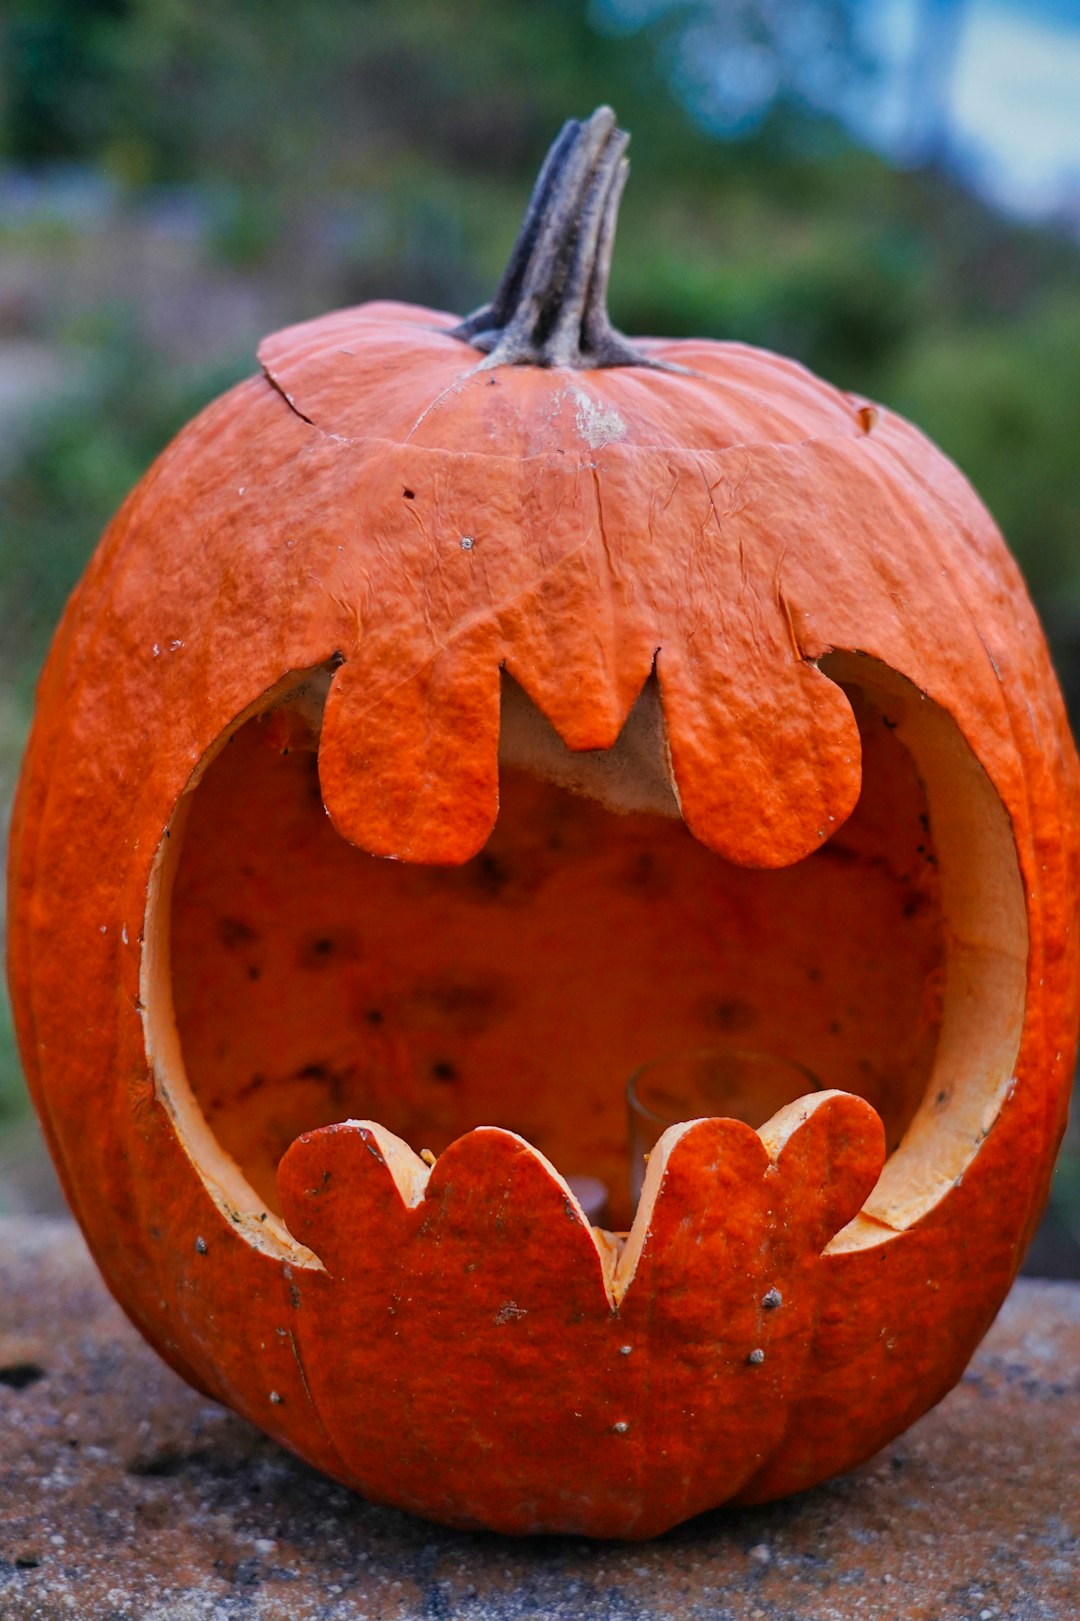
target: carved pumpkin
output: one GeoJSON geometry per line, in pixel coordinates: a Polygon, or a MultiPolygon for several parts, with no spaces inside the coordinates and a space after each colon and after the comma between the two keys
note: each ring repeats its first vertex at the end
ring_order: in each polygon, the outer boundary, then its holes
{"type": "Polygon", "coordinates": [[[1077,1037],[1077,763],[1033,609],[993,524],[959,473],[913,428],[773,355],[718,341],[625,341],[608,326],[603,299],[626,141],[604,108],[552,148],[499,296],[469,321],[392,303],[347,310],[270,337],[261,372],[210,407],[165,452],[114,520],[68,609],[46,668],[17,808],[12,855],[11,980],[28,1075],[71,1203],[112,1290],[177,1371],[368,1497],[461,1525],[643,1537],[727,1499],[751,1503],[800,1489],[867,1456],[947,1392],[1003,1299],[1045,1199],[1077,1037]],[[625,1185],[621,1083],[642,1059],[734,1034],[808,1064],[826,1085],[759,1127],[717,1118],[672,1126],[652,1156],[639,1208],[612,1211],[628,1236],[591,1229],[564,1178],[586,1172],[625,1185]]]}

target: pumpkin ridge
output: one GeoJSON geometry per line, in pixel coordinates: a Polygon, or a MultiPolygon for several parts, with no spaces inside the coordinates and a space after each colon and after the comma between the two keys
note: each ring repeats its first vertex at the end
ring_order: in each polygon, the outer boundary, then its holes
{"type": "MultiPolygon", "coordinates": [[[[43,689],[57,652],[63,648],[63,710],[77,700],[96,651],[116,633],[104,606],[108,604],[121,577],[140,561],[131,540],[133,525],[148,522],[169,496],[165,474],[180,452],[175,440],[155,460],[142,481],[131,491],[108,526],[101,548],[70,599],[53,642],[41,682],[43,689]],[[76,641],[75,626],[81,625],[84,635],[76,641]]],[[[41,1083],[39,1067],[33,1061],[40,1049],[38,1034],[40,1023],[34,991],[35,966],[39,958],[38,931],[27,913],[23,953],[9,952],[8,980],[14,985],[15,958],[21,955],[28,994],[15,1000],[23,1007],[34,1041],[24,1045],[28,1078],[33,1078],[35,1097],[41,1083]]],[[[48,843],[50,822],[68,785],[59,767],[63,742],[71,743],[70,735],[54,750],[49,746],[49,765],[37,808],[36,833],[27,880],[31,887],[41,844],[48,843]]],[[[90,1236],[93,1225],[84,1219],[84,1202],[78,1178],[71,1173],[62,1135],[49,1113],[42,1109],[52,1154],[72,1213],[90,1236]]],[[[124,1200],[129,1206],[136,1203],[130,1177],[124,1176],[124,1200]]],[[[12,911],[12,937],[21,926],[22,907],[12,911]]],[[[224,410],[220,399],[201,412],[202,418],[224,410]]],[[[246,385],[242,382],[224,398],[236,397],[246,385]]],[[[9,871],[13,874],[16,851],[11,847],[9,871]]],[[[97,1253],[97,1242],[88,1235],[92,1250],[97,1253]]],[[[123,1111],[124,1101],[115,1099],[113,1104],[123,1111]]],[[[41,709],[34,730],[41,728],[41,709]]],[[[114,1044],[113,1059],[119,1046],[114,1044]]]]}

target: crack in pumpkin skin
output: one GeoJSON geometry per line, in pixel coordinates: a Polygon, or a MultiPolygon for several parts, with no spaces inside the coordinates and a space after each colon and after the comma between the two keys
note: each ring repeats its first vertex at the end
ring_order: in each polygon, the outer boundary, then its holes
{"type": "Polygon", "coordinates": [[[377,1495],[461,1525],[482,1524],[518,1534],[555,1523],[601,1535],[648,1536],[733,1494],[775,1451],[808,1356],[818,1313],[821,1248],[858,1209],[878,1177],[885,1154],[881,1122],[865,1101],[833,1091],[793,1104],[758,1134],[735,1120],[705,1120],[672,1129],[654,1152],[659,1162],[614,1275],[563,1180],[528,1142],[497,1128],[477,1128],[449,1147],[427,1177],[407,1146],[372,1123],[351,1122],[300,1136],[280,1163],[279,1188],[290,1229],[323,1258],[328,1274],[308,1280],[301,1324],[314,1402],[361,1489],[370,1492],[370,1459],[384,1460],[377,1495]],[[558,1410],[537,1403],[536,1391],[553,1365],[561,1368],[558,1410]],[[777,1310],[762,1304],[771,1289],[782,1295],[777,1310]],[[357,1390],[380,1393],[358,1406],[357,1390]],[[406,1354],[411,1377],[396,1376],[406,1354]],[[598,1518],[594,1499],[611,1504],[598,1518]],[[632,1250],[633,1274],[621,1275],[632,1250]]]}
{"type": "MultiPolygon", "coordinates": [[[[860,650],[903,672],[958,722],[1009,812],[1028,898],[1027,1007],[1015,1088],[960,1183],[922,1221],[889,1241],[854,1253],[829,1253],[820,1260],[824,1306],[782,1449],[740,1491],[755,1501],[809,1484],[868,1455],[950,1388],[994,1315],[1047,1192],[1050,1144],[1062,1131],[1077,1023],[1077,767],[1048,659],[1013,563],[962,477],[910,427],[883,410],[870,435],[848,401],[790,364],[727,345],[656,346],[715,380],[622,377],[584,384],[604,406],[615,405],[629,432],[616,446],[564,437],[557,375],[469,380],[426,414],[407,450],[402,437],[470,361],[427,312],[351,313],[306,332],[313,353],[356,346],[340,391],[356,415],[333,419],[287,377],[286,385],[317,427],[292,414],[264,379],[241,385],[188,427],[120,512],[71,607],[48,667],[13,828],[11,982],[28,1075],[94,1255],[144,1333],[192,1381],[208,1388],[340,1479],[343,1465],[315,1427],[308,1397],[285,1337],[281,1256],[255,1247],[186,1155],[153,1081],[140,1008],[140,938],[152,868],[164,830],[199,766],[239,716],[286,673],[344,657],[340,711],[366,747],[364,712],[455,646],[462,625],[479,693],[503,660],[569,740],[606,737],[672,639],[658,633],[656,607],[670,608],[693,650],[714,613],[723,615],[730,639],[712,638],[715,674],[740,693],[751,730],[776,680],[802,689],[827,746],[841,743],[824,678],[799,674],[789,626],[806,661],[836,646],[860,650]],[[595,541],[594,472],[603,483],[609,558],[595,541]],[[739,488],[737,511],[705,499],[717,479],[739,488]],[[415,517],[393,521],[394,503],[414,491],[415,517]],[[624,550],[609,546],[621,522],[635,526],[624,550]],[[590,648],[588,615],[598,609],[604,630],[590,648]],[[471,409],[481,385],[491,397],[483,417],[471,409]],[[747,403],[717,380],[739,375],[747,403]],[[512,556],[516,521],[528,543],[512,556]]],[[[555,1401],[563,1374],[535,1368],[534,1400],[555,1401]]],[[[841,788],[858,767],[845,758],[828,765],[841,788]]],[[[484,709],[473,764],[491,750],[484,709]]],[[[611,1511],[598,1492],[588,1510],[596,1524],[611,1511]]],[[[304,1274],[303,1294],[330,1288],[304,1274]]]]}

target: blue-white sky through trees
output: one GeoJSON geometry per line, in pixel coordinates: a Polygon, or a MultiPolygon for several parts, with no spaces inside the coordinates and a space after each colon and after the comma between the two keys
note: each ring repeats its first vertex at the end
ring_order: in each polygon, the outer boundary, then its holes
{"type": "Polygon", "coordinates": [[[918,115],[920,89],[930,77],[919,59],[919,35],[936,24],[944,48],[952,52],[940,87],[943,151],[985,193],[1013,212],[1035,215],[1061,210],[1080,217],[1080,0],[873,0],[865,9],[867,44],[881,47],[887,66],[875,109],[869,110],[867,126],[879,140],[903,153],[918,115]]]}
{"type": "Polygon", "coordinates": [[[674,86],[701,122],[727,138],[751,132],[780,95],[842,118],[857,136],[902,163],[941,162],[1009,212],[1035,218],[1058,212],[1080,231],[1080,0],[589,0],[591,17],[598,28],[623,34],[663,20],[675,26],[669,61],[674,86]],[[869,72],[851,71],[853,37],[869,72]]]}

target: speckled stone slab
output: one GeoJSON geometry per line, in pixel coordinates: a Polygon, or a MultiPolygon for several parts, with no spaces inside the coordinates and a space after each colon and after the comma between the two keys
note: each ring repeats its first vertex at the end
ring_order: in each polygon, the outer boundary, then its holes
{"type": "Polygon", "coordinates": [[[961,1386],[911,1432],[857,1472],[784,1504],[706,1516],[650,1544],[618,1545],[551,1538],[529,1542],[448,1531],[366,1503],[312,1472],[237,1418],[188,1389],[145,1347],[107,1295],[71,1223],[18,1217],[0,1222],[0,1621],[394,1621],[427,1618],[635,1621],[658,1617],[747,1621],[1078,1621],[1080,1606],[1080,1287],[1020,1282],[961,1386]]]}

